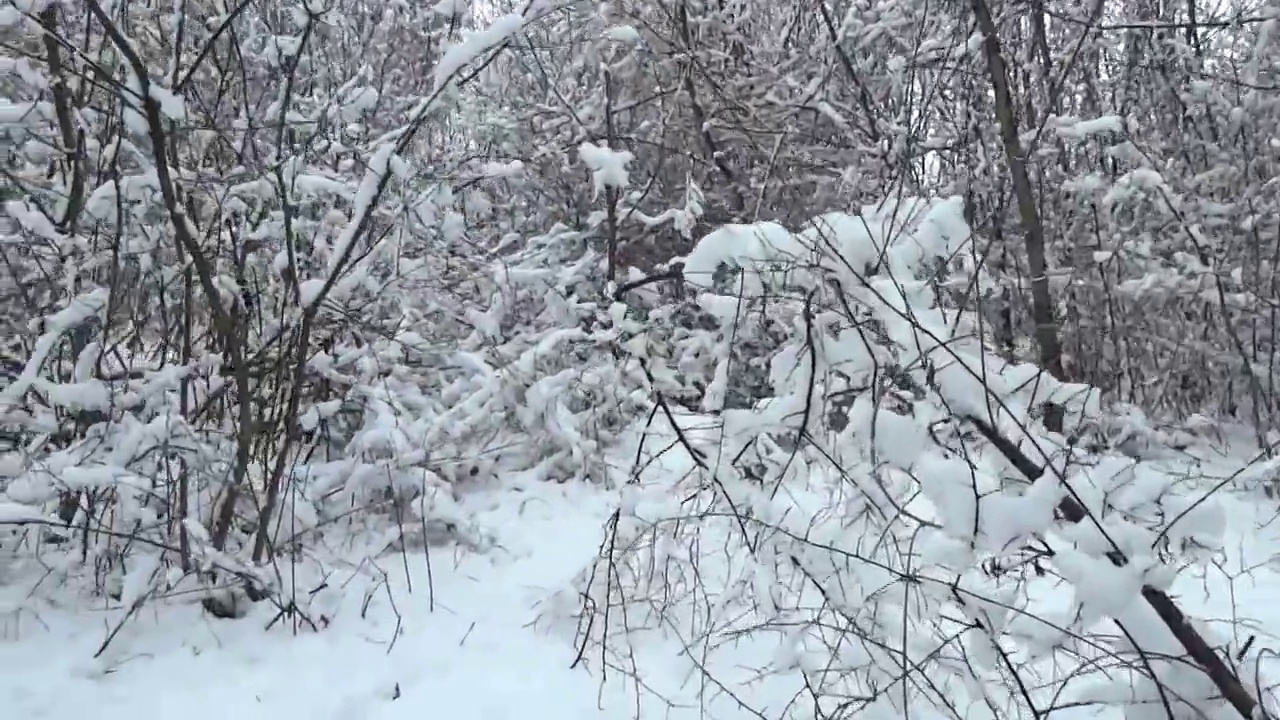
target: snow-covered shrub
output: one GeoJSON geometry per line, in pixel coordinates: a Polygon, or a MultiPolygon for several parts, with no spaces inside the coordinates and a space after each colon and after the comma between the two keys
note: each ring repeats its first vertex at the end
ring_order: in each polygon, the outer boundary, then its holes
{"type": "MultiPolygon", "coordinates": [[[[438,402],[445,353],[477,297],[460,277],[489,272],[490,256],[460,248],[476,195],[454,191],[477,182],[468,159],[473,133],[448,124],[469,72],[542,10],[503,16],[487,29],[459,36],[453,19],[418,6],[283,1],[222,16],[202,3],[6,7],[5,36],[24,52],[0,58],[0,131],[6,141],[4,210],[0,233],[7,272],[4,294],[22,300],[22,311],[3,318],[14,371],[0,390],[0,422],[9,441],[0,464],[0,499],[10,511],[0,527],[3,564],[26,567],[33,584],[52,566],[72,591],[92,587],[117,597],[123,577],[147,578],[140,594],[168,592],[181,577],[194,584],[248,581],[254,595],[281,591],[276,560],[298,561],[328,530],[373,529],[371,549],[431,540],[437,529],[477,542],[484,540],[450,502],[467,457],[450,456],[448,417],[438,402]],[[174,29],[130,36],[136,24],[174,29]]],[[[497,223],[471,223],[491,236],[497,223]]]]}
{"type": "Polygon", "coordinates": [[[637,379],[622,374],[609,349],[617,334],[606,306],[599,299],[605,291],[603,257],[586,247],[584,236],[559,226],[545,235],[521,240],[523,247],[513,252],[498,254],[475,281],[482,290],[475,302],[462,306],[458,314],[459,333],[432,360],[430,376],[422,375],[416,391],[430,407],[420,414],[421,445],[445,463],[441,469],[458,478],[533,471],[545,479],[593,478],[616,429],[627,424],[640,411],[632,392],[640,387],[637,379]]]}
{"type": "MultiPolygon", "coordinates": [[[[1227,707],[1210,681],[1143,599],[1144,586],[1165,589],[1180,565],[1204,563],[1216,548],[1224,520],[1219,507],[1170,491],[1173,479],[1127,457],[1089,455],[1036,423],[1036,407],[1049,401],[1065,408],[1069,431],[1097,418],[1099,398],[1089,387],[1060,383],[1027,365],[1009,363],[988,352],[981,316],[947,307],[930,276],[971,240],[959,199],[888,201],[854,215],[828,213],[795,233],[773,223],[724,227],[702,238],[684,263],[686,283],[700,290],[699,303],[727,319],[742,304],[764,306],[790,333],[769,353],[770,394],[747,409],[707,402],[702,416],[666,412],[648,425],[657,440],[639,458],[597,562],[549,614],[551,621],[574,615],[583,657],[631,678],[641,696],[650,692],[648,637],[676,638],[687,650],[686,666],[665,669],[694,676],[711,717],[815,717],[1026,717],[1071,702],[1122,704],[1127,717],[1165,717],[1166,702],[1177,717],[1216,713],[1227,707]],[[644,468],[675,452],[689,455],[690,472],[656,479],[644,468]],[[725,264],[739,270],[732,293],[706,279],[725,264]],[[1008,440],[1010,449],[994,446],[975,431],[975,420],[1008,440]],[[1120,636],[1103,624],[1109,617],[1121,624],[1120,636]]],[[[643,356],[654,377],[666,371],[657,352],[643,356]]]]}

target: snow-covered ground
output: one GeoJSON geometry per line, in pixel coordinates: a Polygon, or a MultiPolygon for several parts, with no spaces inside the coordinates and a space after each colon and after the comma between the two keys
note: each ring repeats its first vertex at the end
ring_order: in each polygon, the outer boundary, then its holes
{"type": "MultiPolygon", "coordinates": [[[[483,552],[440,546],[425,555],[381,557],[378,568],[330,567],[329,587],[317,594],[309,610],[314,620],[323,614],[329,621],[324,631],[294,630],[287,617],[264,630],[275,614],[265,602],[243,620],[216,620],[193,605],[153,604],[121,625],[124,609],[109,607],[90,613],[4,598],[8,608],[25,607],[0,617],[0,715],[6,718],[200,719],[205,717],[338,720],[447,718],[451,720],[634,718],[677,720],[701,716],[698,681],[689,681],[689,664],[676,645],[651,647],[643,654],[641,672],[653,694],[638,706],[633,686],[602,678],[591,661],[572,669],[576,655],[571,624],[534,622],[552,613],[547,601],[567,588],[597,554],[619,494],[611,490],[574,483],[518,483],[477,493],[464,500],[479,525],[493,534],[497,547],[483,552]],[[119,624],[121,628],[98,659],[94,655],[119,624]]],[[[1280,522],[1274,521],[1277,505],[1254,493],[1227,498],[1230,537],[1227,562],[1203,575],[1183,574],[1172,590],[1189,613],[1230,629],[1236,649],[1255,631],[1259,647],[1280,646],[1266,631],[1280,626],[1280,522]]],[[[672,449],[650,475],[678,474],[689,462],[672,449]]],[[[1208,463],[1194,471],[1208,482],[1238,460],[1226,458],[1208,463]]],[[[746,716],[720,704],[717,717],[746,716]]],[[[1068,712],[1075,717],[1099,714],[1087,706],[1068,712]]]]}
{"type": "MultiPolygon", "coordinates": [[[[194,607],[152,606],[125,624],[101,658],[92,657],[125,612],[117,607],[89,615],[48,608],[6,616],[0,651],[0,706],[9,718],[197,718],[201,717],[342,719],[443,717],[485,719],[596,716],[597,684],[588,674],[568,670],[575,656],[570,643],[529,630],[539,602],[568,582],[594,556],[611,503],[608,493],[577,485],[546,484],[517,491],[486,493],[470,499],[480,525],[497,531],[498,548],[482,553],[438,547],[432,550],[430,590],[425,555],[407,557],[412,591],[401,558],[392,555],[379,561],[391,579],[381,587],[368,572],[337,571],[332,583],[350,581],[326,630],[293,632],[288,618],[263,632],[275,613],[266,605],[243,620],[216,620],[194,607]]],[[[605,717],[628,717],[628,703],[614,701],[605,717]]]]}
{"type": "MultiPolygon", "coordinates": [[[[463,497],[463,509],[494,543],[484,551],[448,546],[414,554],[383,556],[372,566],[355,561],[344,566],[327,561],[327,587],[313,596],[307,610],[312,621],[328,620],[318,634],[262,602],[244,619],[220,621],[203,612],[197,603],[155,602],[129,618],[119,602],[89,613],[25,596],[29,587],[0,587],[0,718],[196,719],[205,717],[334,719],[437,718],[488,720],[554,718],[631,718],[636,701],[622,686],[606,683],[583,664],[571,671],[575,658],[572,623],[534,623],[548,616],[546,602],[566,589],[597,555],[607,520],[618,505],[618,492],[579,483],[524,482],[519,479],[463,497]]],[[[659,476],[680,471],[678,453],[668,453],[649,470],[659,476]]]]}

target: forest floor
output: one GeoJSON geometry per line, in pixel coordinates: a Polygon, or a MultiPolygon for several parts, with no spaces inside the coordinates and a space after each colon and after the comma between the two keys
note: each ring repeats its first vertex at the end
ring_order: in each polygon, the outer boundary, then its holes
{"type": "MultiPolygon", "coordinates": [[[[246,618],[215,620],[193,603],[153,603],[130,615],[118,604],[89,611],[1,596],[0,637],[0,715],[10,718],[123,720],[223,718],[285,720],[445,719],[450,720],[566,720],[646,718],[746,717],[729,704],[712,707],[700,700],[700,686],[676,647],[653,647],[641,665],[651,695],[638,704],[634,684],[601,674],[590,658],[576,666],[573,623],[543,624],[549,602],[597,557],[618,493],[582,484],[515,482],[468,495],[464,504],[496,542],[486,551],[444,547],[342,567],[330,565],[325,591],[309,594],[308,618],[325,626],[317,633],[298,617],[279,617],[269,603],[259,603],[246,618]]],[[[1258,493],[1227,495],[1229,528],[1224,559],[1206,572],[1182,574],[1171,590],[1187,612],[1210,624],[1221,624],[1237,648],[1254,632],[1258,643],[1280,649],[1280,640],[1265,631],[1280,632],[1280,527],[1275,504],[1258,493]]],[[[1229,455],[1201,461],[1193,471],[1210,479],[1240,460],[1229,455]]],[[[678,473],[689,464],[672,450],[650,473],[678,473]]],[[[1079,708],[1067,714],[1097,716],[1102,709],[1079,708]]],[[[1169,460],[1171,471],[1190,471],[1169,460]]]]}

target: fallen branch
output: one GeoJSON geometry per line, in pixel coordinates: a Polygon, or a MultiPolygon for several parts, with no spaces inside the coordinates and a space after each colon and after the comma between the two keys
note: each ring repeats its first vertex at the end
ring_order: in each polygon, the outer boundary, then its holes
{"type": "MultiPolygon", "coordinates": [[[[1200,665],[1224,697],[1240,714],[1245,720],[1253,720],[1257,702],[1249,693],[1238,677],[1215,652],[1202,636],[1191,625],[1186,616],[1167,593],[1144,584],[1141,595],[1161,619],[1184,648],[1190,658],[1200,665]]],[[[993,445],[1008,460],[1030,481],[1036,481],[1045,471],[1022,452],[1015,443],[1001,435],[988,423],[976,416],[967,417],[993,445]]],[[[1067,521],[1078,524],[1088,518],[1088,512],[1075,498],[1068,496],[1060,502],[1057,509],[1067,521]]],[[[1127,564],[1128,558],[1116,548],[1106,555],[1118,567],[1127,564]]]]}

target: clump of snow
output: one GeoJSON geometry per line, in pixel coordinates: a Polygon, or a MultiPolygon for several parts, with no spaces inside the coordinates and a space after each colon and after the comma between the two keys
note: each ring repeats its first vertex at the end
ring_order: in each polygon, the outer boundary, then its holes
{"type": "Polygon", "coordinates": [[[485,29],[467,33],[461,41],[449,47],[439,60],[434,70],[434,91],[438,91],[453,78],[461,69],[475,60],[485,53],[501,45],[524,27],[525,19],[521,14],[508,14],[500,17],[485,29]]]}
{"type": "Polygon", "coordinates": [[[184,100],[168,89],[157,84],[153,81],[149,86],[149,90],[151,97],[158,105],[163,116],[171,120],[181,121],[186,119],[187,115],[184,100]]]}
{"type": "Polygon", "coordinates": [[[0,391],[0,406],[16,401],[36,380],[46,361],[64,335],[94,318],[105,308],[110,295],[106,288],[96,288],[74,298],[66,307],[45,318],[42,324],[44,329],[36,341],[35,346],[20,375],[0,391]]]}
{"type": "Polygon", "coordinates": [[[608,28],[605,32],[605,36],[609,39],[628,44],[635,45],[641,44],[643,40],[642,36],[638,30],[633,26],[629,25],[616,25],[608,28]]]}
{"type": "Polygon", "coordinates": [[[521,174],[526,170],[523,162],[519,160],[513,160],[508,162],[500,162],[492,161],[484,163],[482,167],[482,172],[485,177],[492,178],[501,177],[510,178],[515,177],[521,174]]]}
{"type": "Polygon", "coordinates": [[[615,150],[589,142],[584,142],[579,147],[579,156],[592,173],[593,190],[595,198],[608,187],[622,189],[630,186],[627,165],[634,160],[634,155],[626,150],[615,150]]]}
{"type": "Polygon", "coordinates": [[[351,89],[341,101],[339,115],[344,121],[349,122],[359,119],[376,107],[380,97],[378,90],[372,87],[360,86],[351,89]]]}
{"type": "Polygon", "coordinates": [[[436,14],[451,18],[464,16],[470,8],[470,0],[439,0],[432,7],[432,11],[436,14]]]}
{"type": "Polygon", "coordinates": [[[1075,118],[1062,117],[1054,119],[1054,128],[1058,135],[1064,138],[1082,140],[1098,135],[1108,134],[1123,135],[1126,131],[1124,120],[1118,116],[1103,116],[1097,118],[1086,120],[1075,118]]]}
{"type": "Polygon", "coordinates": [[[308,279],[299,284],[300,305],[307,307],[314,305],[320,298],[325,285],[325,281],[321,279],[308,279]]]}
{"type": "Polygon", "coordinates": [[[47,517],[37,508],[24,504],[0,500],[0,526],[7,525],[15,525],[29,523],[42,523],[47,521],[47,517]]]}

